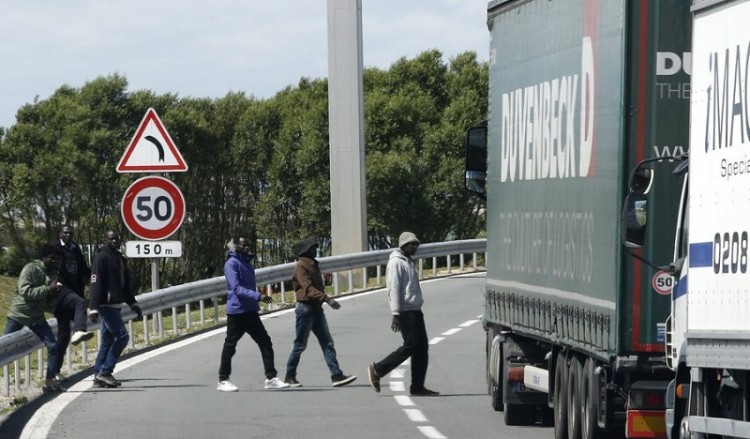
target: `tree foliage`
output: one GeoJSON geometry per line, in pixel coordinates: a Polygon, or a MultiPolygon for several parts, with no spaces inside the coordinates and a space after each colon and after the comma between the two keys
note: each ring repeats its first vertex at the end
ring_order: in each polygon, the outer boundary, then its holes
{"type": "MultiPolygon", "coordinates": [[[[128,237],[120,216],[120,202],[126,187],[141,175],[116,173],[115,168],[147,108],[155,108],[189,166],[189,172],[168,175],[180,187],[187,201],[186,219],[173,238],[183,242],[183,258],[160,260],[160,278],[165,286],[219,275],[229,237],[241,231],[255,240],[259,266],[274,264],[294,258],[293,244],[304,238],[317,239],[325,254],[330,250],[331,238],[327,80],[304,78],[265,101],[236,92],[217,99],[182,97],[172,94],[157,95],[147,89],[129,92],[126,77],[116,74],[95,79],[79,88],[63,85],[52,96],[25,105],[17,111],[16,124],[0,131],[0,243],[13,249],[4,253],[18,259],[31,259],[38,244],[55,239],[61,224],[70,223],[78,230],[78,241],[93,250],[106,229],[115,228],[128,237]]],[[[426,242],[477,237],[483,223],[476,200],[463,188],[464,133],[467,128],[486,118],[488,73],[487,64],[479,63],[473,51],[461,54],[445,63],[439,50],[429,50],[412,59],[401,58],[386,71],[370,68],[364,72],[365,96],[365,130],[368,238],[371,248],[388,248],[402,230],[412,230],[426,242]]],[[[143,288],[148,288],[149,259],[132,260],[143,288]]],[[[6,262],[0,266],[12,272],[20,265],[6,262]]]]}

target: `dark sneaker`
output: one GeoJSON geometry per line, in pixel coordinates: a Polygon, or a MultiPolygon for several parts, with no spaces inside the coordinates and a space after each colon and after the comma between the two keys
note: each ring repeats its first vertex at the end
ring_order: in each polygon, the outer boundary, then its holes
{"type": "Polygon", "coordinates": [[[410,390],[410,396],[427,397],[433,397],[438,396],[441,394],[439,392],[435,391],[426,388],[423,388],[419,389],[414,389],[410,390]]]}
{"type": "Polygon", "coordinates": [[[356,376],[354,375],[344,375],[343,373],[332,378],[332,383],[333,387],[338,387],[346,385],[356,380],[356,376]]]}
{"type": "Polygon", "coordinates": [[[286,378],[284,381],[285,383],[289,385],[289,387],[295,388],[298,387],[302,387],[301,383],[298,382],[296,378],[286,378]]]}
{"type": "Polygon", "coordinates": [[[97,380],[105,384],[106,386],[111,387],[117,387],[121,386],[121,382],[113,377],[111,374],[100,374],[102,373],[95,375],[95,380],[97,380]]]}
{"type": "Polygon", "coordinates": [[[375,364],[373,363],[368,366],[368,376],[370,385],[376,393],[380,393],[380,377],[375,370],[375,364]]]}
{"type": "Polygon", "coordinates": [[[46,393],[55,393],[64,392],[66,389],[57,381],[56,380],[52,380],[52,381],[46,383],[42,388],[43,392],[46,393]]]}

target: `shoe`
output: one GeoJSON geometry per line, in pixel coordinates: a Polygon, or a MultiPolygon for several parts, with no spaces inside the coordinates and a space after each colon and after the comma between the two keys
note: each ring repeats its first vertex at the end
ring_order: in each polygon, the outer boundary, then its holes
{"type": "Polygon", "coordinates": [[[68,377],[64,375],[61,373],[57,373],[55,377],[55,379],[59,382],[64,382],[68,380],[68,377]]]}
{"type": "Polygon", "coordinates": [[[287,378],[283,381],[291,387],[295,388],[298,387],[302,387],[302,384],[298,382],[296,378],[287,378]]]}
{"type": "Polygon", "coordinates": [[[423,388],[419,389],[414,389],[410,390],[410,396],[427,397],[433,397],[438,396],[441,394],[439,392],[435,391],[426,388],[423,388]]]}
{"type": "Polygon", "coordinates": [[[95,380],[97,380],[103,383],[109,387],[117,387],[121,386],[122,383],[118,380],[114,378],[112,374],[104,374],[100,373],[95,376],[95,380]]]}
{"type": "Polygon", "coordinates": [[[94,337],[94,333],[92,332],[80,331],[75,331],[71,338],[71,342],[74,346],[75,345],[79,344],[80,342],[87,341],[94,337]]]}
{"type": "Polygon", "coordinates": [[[368,376],[370,385],[376,393],[380,393],[380,377],[375,370],[375,365],[373,362],[368,368],[368,376]]]}
{"type": "Polygon", "coordinates": [[[265,389],[278,389],[287,388],[291,385],[282,381],[277,377],[273,377],[275,378],[267,379],[265,381],[265,389]]]}
{"type": "Polygon", "coordinates": [[[217,386],[217,390],[223,392],[235,392],[239,390],[237,386],[232,383],[228,380],[223,380],[225,381],[220,381],[217,386]]]}
{"type": "Polygon", "coordinates": [[[45,393],[56,393],[63,392],[66,390],[57,380],[53,379],[48,381],[47,381],[45,385],[43,386],[42,391],[45,393]]]}
{"type": "Polygon", "coordinates": [[[346,385],[356,380],[356,376],[354,375],[344,375],[343,373],[335,377],[332,377],[332,383],[333,387],[338,387],[346,385]]]}

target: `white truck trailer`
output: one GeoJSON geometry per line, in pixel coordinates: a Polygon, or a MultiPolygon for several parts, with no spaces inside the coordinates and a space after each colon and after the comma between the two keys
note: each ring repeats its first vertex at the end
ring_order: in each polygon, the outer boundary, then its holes
{"type": "MultiPolygon", "coordinates": [[[[694,0],[690,118],[690,163],[688,171],[686,156],[677,173],[685,176],[671,272],[678,280],[672,294],[672,312],[667,325],[666,352],[669,366],[675,371],[675,379],[667,390],[667,433],[681,438],[715,436],[750,438],[750,95],[750,0],[694,0]]],[[[629,244],[638,248],[642,243],[638,230],[659,206],[649,206],[649,192],[654,171],[667,161],[648,160],[634,170],[623,220],[639,217],[640,221],[631,222],[627,235],[629,244]]]]}

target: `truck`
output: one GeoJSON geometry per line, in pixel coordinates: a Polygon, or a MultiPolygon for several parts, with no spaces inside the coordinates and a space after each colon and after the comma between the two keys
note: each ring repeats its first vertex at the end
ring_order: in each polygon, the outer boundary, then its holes
{"type": "MultiPolygon", "coordinates": [[[[668,365],[676,373],[666,392],[666,424],[673,437],[681,438],[715,436],[750,438],[750,273],[748,269],[750,194],[750,138],[750,107],[748,81],[750,57],[750,2],[737,0],[693,0],[693,27],[689,154],[679,156],[681,163],[675,171],[665,160],[647,159],[638,164],[632,174],[622,218],[639,216],[642,220],[625,224],[628,246],[642,251],[654,244],[644,239],[653,213],[665,208],[654,199],[654,192],[662,189],[655,179],[656,174],[673,175],[682,180],[682,189],[674,195],[679,198],[675,244],[669,270],[677,281],[672,292],[672,310],[666,326],[667,335],[665,349],[668,365]]],[[[658,259],[648,259],[648,263],[655,265],[662,262],[658,259]]]]}
{"type": "Polygon", "coordinates": [[[670,435],[666,424],[668,387],[675,382],[675,373],[667,363],[665,347],[674,279],[669,266],[654,266],[649,260],[672,260],[679,203],[680,182],[669,173],[630,174],[638,163],[655,157],[678,168],[689,141],[691,45],[691,14],[689,2],[681,0],[493,0],[487,6],[490,36],[488,120],[466,131],[466,186],[486,200],[487,253],[483,321],[486,339],[486,380],[492,408],[503,413],[507,425],[554,424],[555,439],[594,439],[606,436],[637,438],[660,438],[670,435]],[[630,187],[649,184],[647,197],[628,197],[630,187]],[[642,248],[626,248],[620,242],[641,237],[642,248]],[[636,203],[640,209],[622,209],[626,201],[636,203]],[[646,225],[637,229],[622,226],[630,223],[646,225]],[[623,212],[634,213],[623,222],[623,212]]]}

